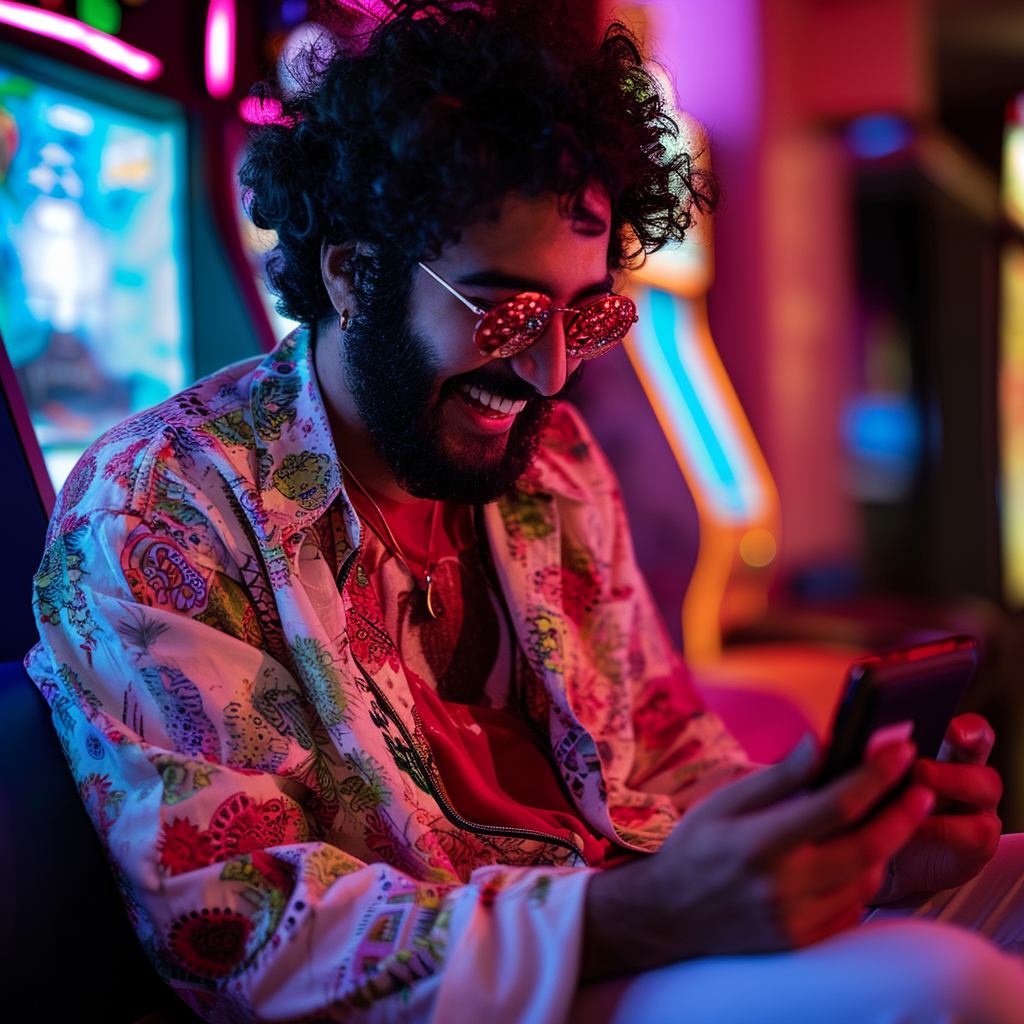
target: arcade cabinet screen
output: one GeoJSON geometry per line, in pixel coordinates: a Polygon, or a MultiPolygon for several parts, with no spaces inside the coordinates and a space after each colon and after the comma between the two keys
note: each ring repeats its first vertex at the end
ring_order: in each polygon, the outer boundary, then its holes
{"type": "Polygon", "coordinates": [[[176,104],[60,67],[23,55],[15,61],[5,48],[0,59],[0,331],[19,380],[55,489],[59,489],[80,455],[103,432],[132,413],[166,399],[193,379],[189,309],[187,304],[185,122],[176,104]]]}

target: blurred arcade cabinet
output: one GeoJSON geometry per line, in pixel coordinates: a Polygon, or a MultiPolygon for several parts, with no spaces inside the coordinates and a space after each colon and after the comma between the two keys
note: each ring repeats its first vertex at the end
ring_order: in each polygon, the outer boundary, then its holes
{"type": "Polygon", "coordinates": [[[271,241],[246,232],[234,172],[245,145],[238,105],[288,32],[305,18],[305,4],[215,0],[182,4],[168,0],[95,0],[89,4],[48,0],[42,4],[0,3],[0,215],[6,228],[0,241],[0,326],[54,485],[58,489],[83,449],[104,429],[221,366],[268,349],[289,326],[278,319],[262,285],[262,256],[271,241]]]}
{"type": "MultiPolygon", "coordinates": [[[[1024,827],[1024,696],[1020,618],[1019,513],[1014,510],[1014,369],[1015,291],[1021,264],[1020,231],[1002,212],[999,191],[1005,105],[1024,89],[1023,12],[1018,4],[909,0],[689,0],[684,4],[654,0],[604,9],[628,21],[661,58],[680,106],[708,126],[714,165],[726,197],[715,219],[716,257],[705,322],[677,312],[693,297],[677,277],[674,323],[711,341],[779,496],[776,549],[765,569],[735,578],[770,583],[766,612],[758,617],[750,593],[719,607],[723,657],[704,662],[714,676],[731,660],[756,675],[770,646],[824,646],[835,654],[957,630],[978,634],[987,653],[968,705],[989,715],[1000,734],[994,758],[1008,786],[1002,810],[1008,828],[1024,827]]],[[[715,647],[691,638],[690,591],[665,579],[667,566],[685,581],[703,556],[704,538],[685,552],[677,539],[698,526],[707,535],[708,496],[663,409],[655,375],[638,356],[638,330],[614,386],[625,402],[642,382],[670,440],[660,448],[638,404],[627,426],[599,422],[611,397],[598,365],[578,396],[622,478],[640,560],[671,627],[683,607],[681,638],[689,654],[715,647]],[[666,448],[683,469],[674,479],[666,448]]],[[[638,284],[650,286],[661,269],[653,259],[638,284]]],[[[829,701],[826,684],[817,693],[818,716],[829,701]]],[[[818,725],[815,708],[804,700],[802,711],[818,725]]]]}
{"type": "MultiPolygon", "coordinates": [[[[263,261],[274,240],[255,231],[244,215],[235,173],[246,146],[239,102],[305,22],[306,3],[258,3],[253,0],[145,0],[47,1],[41,4],[0,2],[0,281],[0,334],[54,491],[58,491],[77,459],[99,434],[133,412],[152,405],[219,367],[269,349],[292,326],[277,315],[263,281],[263,261]]],[[[6,622],[18,621],[30,592],[19,585],[4,590],[6,622]]],[[[34,629],[12,631],[10,659],[31,646],[34,629]]],[[[41,557],[41,537],[25,548],[28,561],[41,557]]]]}

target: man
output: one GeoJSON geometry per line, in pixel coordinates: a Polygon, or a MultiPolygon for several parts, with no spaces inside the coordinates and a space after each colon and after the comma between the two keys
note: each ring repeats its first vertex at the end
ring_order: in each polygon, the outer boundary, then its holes
{"type": "Polygon", "coordinates": [[[577,414],[561,401],[584,362],[618,342],[634,317],[630,301],[614,293],[615,272],[635,253],[680,236],[695,213],[714,204],[713,183],[662,147],[671,125],[633,44],[619,32],[598,46],[570,37],[552,4],[484,16],[462,5],[412,3],[339,55],[313,59],[279,121],[258,131],[242,176],[254,222],[279,234],[270,272],[284,311],[305,324],[264,359],[229,368],[111,431],[84,457],[61,494],[35,591],[42,638],[27,664],[48,701],[87,807],[112,860],[136,930],[155,964],[188,1003],[212,1020],[566,1021],[567,1017],[698,1021],[870,1019],[1024,1021],[1024,968],[983,941],[935,924],[852,929],[867,902],[966,883],[994,855],[999,779],[985,766],[992,730],[973,717],[951,727],[945,764],[918,762],[912,785],[876,810],[914,761],[910,743],[887,746],[855,772],[812,795],[800,793],[815,768],[812,744],[758,773],[695,694],[638,575],[613,477],[577,414]],[[705,996],[714,986],[746,1006],[724,1017],[705,996]],[[743,959],[720,956],[807,947],[809,952],[743,959]],[[930,816],[938,796],[958,811],[930,816]]]}

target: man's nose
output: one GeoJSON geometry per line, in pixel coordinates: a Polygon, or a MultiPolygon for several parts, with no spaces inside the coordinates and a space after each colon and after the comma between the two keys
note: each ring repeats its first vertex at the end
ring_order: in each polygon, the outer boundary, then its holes
{"type": "Polygon", "coordinates": [[[557,312],[552,317],[542,334],[534,344],[509,359],[510,364],[517,375],[536,389],[541,395],[549,397],[560,391],[565,384],[569,372],[564,320],[564,314],[557,312]]]}

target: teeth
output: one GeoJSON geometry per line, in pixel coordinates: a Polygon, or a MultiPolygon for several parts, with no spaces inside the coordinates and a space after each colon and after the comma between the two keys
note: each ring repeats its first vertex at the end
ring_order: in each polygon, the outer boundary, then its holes
{"type": "Polygon", "coordinates": [[[460,386],[459,390],[480,404],[502,415],[517,414],[523,410],[527,403],[522,400],[513,400],[495,395],[476,386],[464,385],[460,386]]]}

